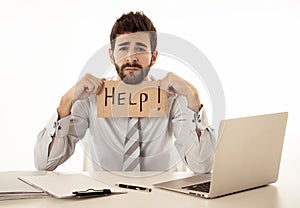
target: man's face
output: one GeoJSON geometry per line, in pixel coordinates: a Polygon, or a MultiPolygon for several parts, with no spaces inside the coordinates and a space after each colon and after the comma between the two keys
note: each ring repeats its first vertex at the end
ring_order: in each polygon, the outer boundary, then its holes
{"type": "Polygon", "coordinates": [[[111,59],[116,68],[117,72],[119,76],[125,83],[130,84],[135,84],[139,83],[144,80],[146,76],[147,76],[151,66],[154,64],[157,54],[157,52],[151,53],[151,49],[150,38],[149,33],[145,32],[136,32],[134,33],[130,33],[117,36],[115,42],[115,46],[114,51],[110,51],[111,59]]]}

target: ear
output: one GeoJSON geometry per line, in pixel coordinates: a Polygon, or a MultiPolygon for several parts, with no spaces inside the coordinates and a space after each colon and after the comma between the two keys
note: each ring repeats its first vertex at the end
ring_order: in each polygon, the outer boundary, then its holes
{"type": "Polygon", "coordinates": [[[109,49],[109,54],[110,60],[112,64],[115,64],[115,62],[112,49],[110,47],[109,49]]]}
{"type": "Polygon", "coordinates": [[[154,51],[152,54],[150,67],[154,65],[155,64],[158,53],[158,51],[154,51]]]}

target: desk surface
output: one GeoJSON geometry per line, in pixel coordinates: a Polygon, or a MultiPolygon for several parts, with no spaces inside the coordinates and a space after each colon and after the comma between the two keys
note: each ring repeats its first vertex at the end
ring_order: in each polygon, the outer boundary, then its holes
{"type": "MultiPolygon", "coordinates": [[[[169,191],[154,188],[150,193],[141,191],[127,190],[129,194],[116,195],[105,197],[84,199],[80,200],[47,198],[37,199],[30,199],[14,200],[0,201],[0,207],[27,208],[25,207],[36,208],[58,207],[63,208],[68,207],[72,208],[81,207],[95,208],[104,207],[138,207],[142,206],[143,208],[152,207],[163,207],[167,206],[172,208],[177,207],[198,207],[212,207],[216,208],[220,207],[241,208],[261,208],[281,208],[298,207],[300,202],[298,189],[300,186],[299,180],[295,181],[289,179],[297,177],[296,173],[288,178],[286,177],[281,177],[277,183],[263,187],[226,196],[213,199],[204,199],[169,191]]],[[[152,184],[171,179],[179,178],[191,175],[191,173],[168,172],[162,173],[153,173],[149,172],[135,173],[134,177],[128,173],[128,175],[108,172],[85,172],[83,173],[111,185],[118,183],[127,183],[147,186],[151,187],[152,184]]]]}

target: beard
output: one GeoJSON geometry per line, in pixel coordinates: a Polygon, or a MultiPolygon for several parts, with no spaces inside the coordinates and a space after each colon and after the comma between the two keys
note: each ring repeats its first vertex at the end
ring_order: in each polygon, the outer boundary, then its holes
{"type": "Polygon", "coordinates": [[[120,66],[122,67],[117,66],[117,64],[115,64],[115,67],[119,76],[123,82],[124,81],[127,84],[137,84],[143,81],[148,74],[150,69],[150,66],[148,66],[144,68],[140,65],[134,62],[133,64],[127,63],[120,66]],[[127,74],[125,74],[125,68],[127,67],[134,67],[138,69],[137,71],[130,72],[127,74]]]}

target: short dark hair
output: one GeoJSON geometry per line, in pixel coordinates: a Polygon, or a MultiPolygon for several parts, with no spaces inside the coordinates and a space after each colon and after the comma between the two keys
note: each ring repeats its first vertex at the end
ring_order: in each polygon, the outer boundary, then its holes
{"type": "Polygon", "coordinates": [[[115,40],[117,36],[122,34],[129,33],[148,31],[150,35],[151,50],[152,52],[156,50],[157,42],[157,38],[156,29],[153,24],[151,20],[142,12],[129,12],[131,13],[124,14],[119,18],[117,20],[113,26],[111,31],[110,38],[111,46],[112,50],[114,50],[115,44],[115,40]]]}

